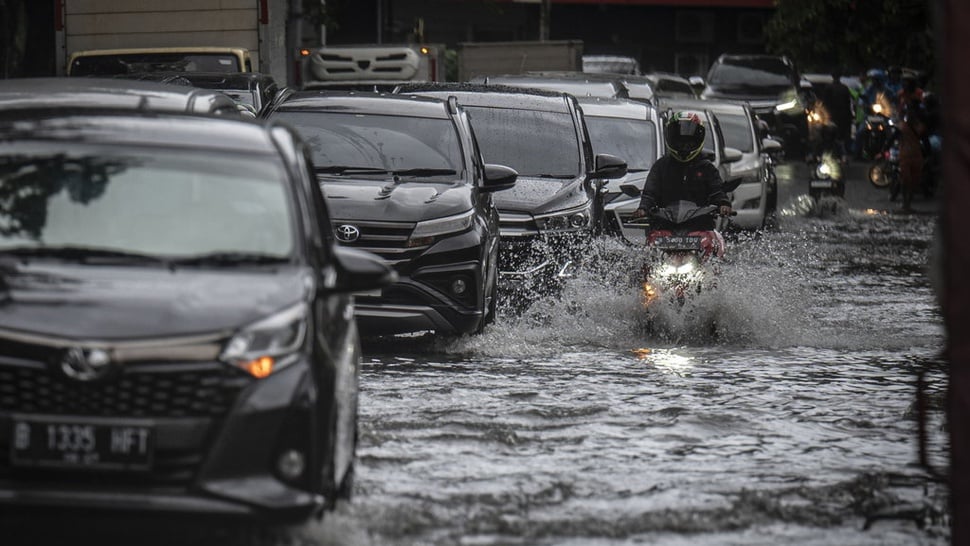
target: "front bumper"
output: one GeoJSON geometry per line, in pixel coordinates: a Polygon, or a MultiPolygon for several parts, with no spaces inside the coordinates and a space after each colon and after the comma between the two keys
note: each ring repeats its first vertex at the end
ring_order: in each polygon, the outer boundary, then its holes
{"type": "Polygon", "coordinates": [[[736,211],[737,215],[731,218],[730,223],[739,228],[753,230],[763,228],[766,210],[766,194],[760,181],[740,184],[733,192],[732,208],[736,211]]]}
{"type": "Polygon", "coordinates": [[[474,230],[445,238],[426,248],[413,250],[403,259],[393,261],[390,254],[383,256],[398,272],[398,282],[381,290],[355,295],[355,316],[361,333],[368,335],[387,335],[432,330],[442,334],[467,334],[475,332],[480,326],[486,311],[484,293],[488,286],[486,271],[489,256],[498,250],[494,247],[489,251],[489,245],[498,245],[497,240],[488,238],[482,231],[474,230]],[[455,282],[462,282],[465,290],[458,292],[455,288],[455,282]]]}
{"type": "Polygon", "coordinates": [[[236,370],[215,362],[196,365],[159,363],[125,365],[118,380],[101,384],[83,384],[59,377],[45,365],[35,366],[28,361],[0,356],[0,375],[17,376],[18,394],[5,399],[0,411],[0,505],[20,507],[58,507],[258,518],[267,521],[303,520],[323,507],[326,499],[312,491],[307,475],[293,482],[283,481],[274,469],[282,447],[292,438],[301,438],[307,454],[307,469],[319,466],[320,443],[313,440],[312,420],[300,401],[315,397],[307,361],[297,362],[264,379],[258,381],[236,370]],[[71,423],[96,423],[125,426],[134,422],[152,428],[154,439],[151,466],[141,470],[115,470],[77,466],[51,467],[13,462],[13,422],[38,419],[71,423]]]}

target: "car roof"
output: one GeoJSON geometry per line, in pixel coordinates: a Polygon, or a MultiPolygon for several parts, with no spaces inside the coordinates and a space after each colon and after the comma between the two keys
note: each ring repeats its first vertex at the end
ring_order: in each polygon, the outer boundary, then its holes
{"type": "Polygon", "coordinates": [[[750,107],[742,102],[719,100],[701,100],[685,98],[672,98],[663,100],[663,105],[674,107],[684,107],[690,109],[704,109],[712,111],[716,114],[727,113],[745,115],[750,115],[750,107]]]}
{"type": "Polygon", "coordinates": [[[0,110],[0,135],[15,134],[18,140],[36,140],[84,142],[200,150],[217,150],[250,154],[278,154],[267,128],[275,124],[239,118],[223,118],[185,114],[113,110],[74,110],[69,112],[45,110],[0,110]]]}
{"type": "Polygon", "coordinates": [[[493,75],[484,77],[484,84],[498,84],[510,86],[535,88],[568,93],[578,97],[584,96],[613,97],[624,93],[620,83],[611,78],[597,78],[591,73],[559,74],[539,73],[537,74],[513,75],[493,75]]]}
{"type": "Polygon", "coordinates": [[[657,115],[657,110],[652,106],[643,102],[619,98],[583,97],[577,99],[582,108],[584,115],[595,117],[611,117],[644,120],[653,120],[657,115]]]}
{"type": "Polygon", "coordinates": [[[572,112],[571,105],[576,99],[567,94],[531,88],[523,88],[493,84],[453,83],[427,83],[401,85],[396,92],[403,94],[415,94],[425,96],[444,98],[454,95],[460,105],[488,107],[508,108],[565,113],[572,112]]]}
{"type": "Polygon", "coordinates": [[[292,93],[272,109],[276,112],[301,110],[308,111],[330,111],[342,113],[392,115],[446,119],[450,118],[447,103],[439,98],[411,95],[348,91],[337,91],[307,90],[292,93]]]}
{"type": "Polygon", "coordinates": [[[217,91],[157,82],[108,78],[65,77],[61,78],[29,78],[0,80],[0,110],[20,109],[103,108],[173,112],[187,112],[208,113],[218,109],[235,110],[235,103],[228,97],[217,91]]]}

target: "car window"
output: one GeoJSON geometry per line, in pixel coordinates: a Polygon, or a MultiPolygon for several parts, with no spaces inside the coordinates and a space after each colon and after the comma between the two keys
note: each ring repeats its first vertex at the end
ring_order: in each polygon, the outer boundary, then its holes
{"type": "Polygon", "coordinates": [[[462,173],[464,166],[456,126],[448,119],[327,112],[293,112],[281,111],[272,116],[290,124],[299,132],[313,152],[313,161],[316,167],[343,166],[389,170],[438,169],[456,174],[462,173]]]}
{"type": "Polygon", "coordinates": [[[288,257],[294,250],[294,230],[284,167],[270,158],[196,151],[75,145],[65,152],[63,142],[55,146],[37,142],[0,145],[0,195],[10,196],[0,202],[0,247],[78,246],[179,258],[212,253],[254,253],[277,257],[288,257]]]}
{"type": "Polygon", "coordinates": [[[177,53],[147,52],[145,53],[113,54],[78,56],[73,60],[70,72],[71,76],[103,76],[147,72],[220,72],[227,73],[240,71],[237,56],[227,53],[177,53]]]}
{"type": "Polygon", "coordinates": [[[744,153],[749,153],[754,151],[754,143],[752,129],[750,124],[749,117],[743,114],[737,114],[719,113],[718,119],[723,136],[724,136],[725,146],[735,148],[744,153]]]}
{"type": "Polygon", "coordinates": [[[736,87],[740,88],[761,87],[777,88],[793,86],[793,70],[779,58],[751,58],[749,59],[726,59],[714,65],[708,78],[709,84],[721,87],[736,87]]]}
{"type": "Polygon", "coordinates": [[[520,176],[550,175],[560,177],[574,177],[582,174],[582,161],[579,142],[573,118],[569,113],[563,113],[516,109],[466,106],[486,162],[506,165],[516,170],[520,176]]]}
{"type": "Polygon", "coordinates": [[[630,171],[637,171],[648,170],[656,160],[657,132],[656,126],[652,121],[587,115],[585,119],[589,132],[594,154],[607,153],[615,155],[625,160],[630,171]]]}

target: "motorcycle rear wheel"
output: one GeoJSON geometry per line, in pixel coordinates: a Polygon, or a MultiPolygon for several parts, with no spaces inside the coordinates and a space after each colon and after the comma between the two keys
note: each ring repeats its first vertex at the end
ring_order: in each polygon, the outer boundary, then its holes
{"type": "Polygon", "coordinates": [[[891,182],[891,171],[892,167],[888,161],[880,160],[875,162],[869,167],[868,178],[871,184],[877,188],[885,188],[889,186],[891,182]]]}

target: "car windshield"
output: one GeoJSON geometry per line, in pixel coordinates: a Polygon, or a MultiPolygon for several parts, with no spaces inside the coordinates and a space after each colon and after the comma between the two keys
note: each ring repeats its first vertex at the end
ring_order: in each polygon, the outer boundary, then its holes
{"type": "Polygon", "coordinates": [[[715,64],[708,79],[711,85],[723,88],[737,88],[741,89],[760,88],[768,88],[774,90],[793,86],[792,69],[779,58],[751,58],[749,59],[727,59],[720,63],[715,64]]]}
{"type": "Polygon", "coordinates": [[[159,53],[106,54],[102,55],[78,56],[72,62],[70,76],[108,76],[122,74],[149,72],[216,72],[231,73],[245,70],[234,55],[225,53],[159,53]]]}
{"type": "Polygon", "coordinates": [[[266,157],[251,157],[235,154],[120,146],[27,142],[0,144],[0,251],[26,251],[57,248],[92,249],[169,258],[187,258],[216,254],[241,254],[285,258],[294,252],[294,231],[285,173],[282,164],[266,157]]]}
{"type": "Polygon", "coordinates": [[[748,117],[743,114],[731,114],[721,113],[717,116],[726,146],[735,148],[744,153],[749,153],[754,151],[754,142],[751,124],[748,117]]]}
{"type": "Polygon", "coordinates": [[[613,154],[625,160],[630,171],[639,171],[648,170],[656,160],[657,128],[653,122],[645,120],[592,116],[587,115],[585,119],[592,143],[593,149],[595,154],[606,153],[613,154]]]}
{"type": "Polygon", "coordinates": [[[402,171],[437,171],[437,175],[453,177],[463,172],[463,160],[456,127],[449,119],[326,112],[282,111],[273,116],[295,127],[312,150],[314,163],[318,169],[325,170],[337,167],[357,169],[354,174],[369,170],[378,175],[402,171]]]}
{"type": "Polygon", "coordinates": [[[581,174],[581,164],[580,145],[572,116],[566,113],[516,109],[467,106],[485,162],[506,165],[516,170],[520,176],[545,176],[555,178],[573,178],[581,174]]]}

